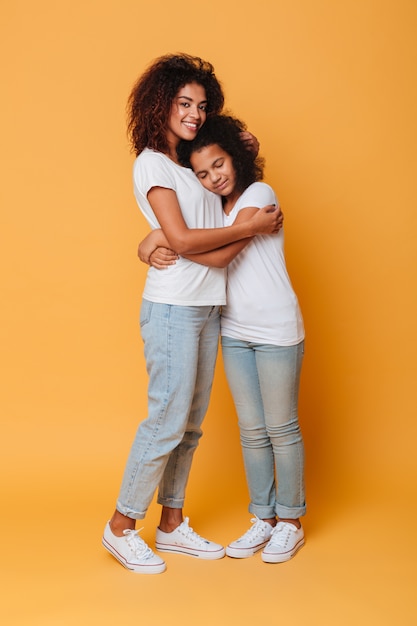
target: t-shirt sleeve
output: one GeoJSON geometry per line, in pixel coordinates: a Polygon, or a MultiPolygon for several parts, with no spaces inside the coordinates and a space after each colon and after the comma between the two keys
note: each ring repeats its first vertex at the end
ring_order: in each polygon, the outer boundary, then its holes
{"type": "Polygon", "coordinates": [[[161,157],[158,153],[149,153],[144,154],[138,161],[134,170],[134,181],[139,190],[146,196],[153,187],[162,187],[176,191],[176,185],[173,173],[165,159],[161,157]]]}
{"type": "Polygon", "coordinates": [[[255,183],[248,188],[241,199],[239,210],[249,207],[256,207],[261,208],[267,205],[273,204],[280,205],[272,187],[264,183],[255,183]]]}

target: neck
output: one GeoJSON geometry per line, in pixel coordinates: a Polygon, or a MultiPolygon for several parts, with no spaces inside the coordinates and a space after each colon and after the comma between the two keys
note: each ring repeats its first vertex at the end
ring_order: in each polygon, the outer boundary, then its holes
{"type": "Polygon", "coordinates": [[[174,152],[170,151],[166,156],[168,156],[171,160],[177,164],[179,164],[179,163],[176,151],[174,152]]]}
{"type": "Polygon", "coordinates": [[[175,140],[168,136],[167,139],[168,147],[168,151],[166,154],[171,160],[178,164],[179,164],[177,153],[177,147],[180,141],[175,139],[175,140]]]}
{"type": "Polygon", "coordinates": [[[233,191],[229,196],[223,198],[223,209],[227,216],[231,212],[234,206],[241,194],[241,193],[237,191],[233,191]]]}

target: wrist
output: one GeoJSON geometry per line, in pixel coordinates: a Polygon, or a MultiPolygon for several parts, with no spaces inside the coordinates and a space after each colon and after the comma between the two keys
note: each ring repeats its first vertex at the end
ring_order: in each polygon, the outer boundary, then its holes
{"type": "Polygon", "coordinates": [[[153,248],[148,257],[146,261],[145,261],[148,265],[152,266],[151,259],[151,257],[156,250],[157,250],[158,246],[157,246],[153,248]]]}
{"type": "Polygon", "coordinates": [[[247,225],[247,231],[244,235],[248,237],[252,237],[256,236],[257,232],[256,224],[253,218],[243,223],[247,225]]]}

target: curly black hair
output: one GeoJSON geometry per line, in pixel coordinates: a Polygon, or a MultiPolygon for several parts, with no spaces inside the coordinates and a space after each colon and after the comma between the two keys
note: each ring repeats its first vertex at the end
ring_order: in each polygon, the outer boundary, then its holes
{"type": "Polygon", "coordinates": [[[155,60],[139,78],[133,87],[127,103],[128,133],[132,148],[137,156],[146,147],[165,153],[169,152],[166,136],[166,129],[172,103],[179,90],[186,85],[194,82],[200,85],[205,89],[207,101],[207,115],[220,113],[224,103],[224,97],[221,85],[215,75],[213,66],[200,58],[181,53],[165,55],[155,60]]]}
{"type": "Polygon", "coordinates": [[[191,141],[181,141],[177,148],[179,162],[186,167],[191,167],[190,158],[193,153],[205,147],[216,144],[231,156],[236,175],[236,190],[241,193],[252,183],[263,179],[264,159],[254,154],[252,150],[248,148],[242,140],[241,133],[246,130],[246,125],[241,121],[229,115],[214,115],[206,120],[205,124],[200,129],[195,139],[191,141]]]}

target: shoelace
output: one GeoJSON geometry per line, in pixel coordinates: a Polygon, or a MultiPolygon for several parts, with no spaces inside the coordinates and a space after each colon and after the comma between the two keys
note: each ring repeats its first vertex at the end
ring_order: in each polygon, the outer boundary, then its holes
{"type": "Polygon", "coordinates": [[[177,530],[183,534],[187,540],[189,540],[199,545],[209,542],[204,539],[189,526],[189,519],[187,516],[177,530]]]}
{"type": "Polygon", "coordinates": [[[128,545],[135,557],[145,559],[153,557],[153,552],[146,543],[139,535],[141,529],[137,530],[127,530],[129,529],[123,531],[128,545]]]}
{"type": "Polygon", "coordinates": [[[251,519],[252,527],[241,537],[239,541],[245,540],[250,541],[255,539],[260,536],[264,537],[264,532],[266,523],[255,516],[255,517],[251,519]]]}
{"type": "Polygon", "coordinates": [[[284,547],[286,546],[292,533],[296,532],[296,527],[292,524],[283,522],[279,522],[273,530],[271,535],[270,544],[284,547]]]}

